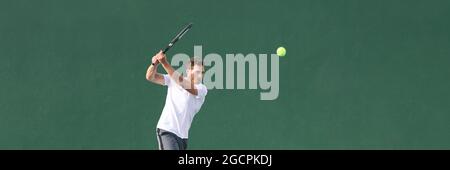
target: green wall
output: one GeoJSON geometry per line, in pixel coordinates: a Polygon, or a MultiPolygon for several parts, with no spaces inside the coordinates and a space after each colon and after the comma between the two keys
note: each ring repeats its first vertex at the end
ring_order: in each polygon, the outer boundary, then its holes
{"type": "Polygon", "coordinates": [[[166,88],[148,83],[145,78],[145,72],[152,56],[167,43],[186,22],[195,22],[193,29],[168,53],[169,57],[177,53],[193,54],[194,45],[203,45],[203,54],[217,53],[223,56],[228,53],[253,53],[272,54],[279,45],[287,48],[287,56],[280,59],[280,93],[278,99],[271,101],[259,101],[261,90],[210,90],[202,109],[191,127],[189,149],[450,149],[450,21],[450,0],[300,0],[280,1],[198,0],[192,1],[152,0],[0,0],[0,149],[157,149],[155,130],[165,100],[166,88]]]}

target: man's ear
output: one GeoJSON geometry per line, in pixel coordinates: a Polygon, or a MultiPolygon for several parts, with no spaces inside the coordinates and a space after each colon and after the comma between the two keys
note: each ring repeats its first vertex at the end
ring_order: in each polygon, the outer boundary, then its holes
{"type": "Polygon", "coordinates": [[[186,66],[186,75],[187,73],[186,77],[187,76],[192,73],[190,72],[192,71],[190,67],[191,66],[186,66]]]}
{"type": "Polygon", "coordinates": [[[190,65],[186,63],[184,66],[185,66],[186,71],[190,69],[190,65]]]}

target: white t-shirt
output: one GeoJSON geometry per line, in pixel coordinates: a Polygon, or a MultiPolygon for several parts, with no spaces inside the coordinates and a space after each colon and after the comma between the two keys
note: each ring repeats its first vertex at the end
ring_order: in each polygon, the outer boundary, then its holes
{"type": "Polygon", "coordinates": [[[197,96],[193,95],[183,88],[178,84],[168,75],[164,75],[164,84],[168,87],[165,105],[157,125],[157,129],[158,128],[171,132],[175,134],[179,137],[184,139],[188,139],[188,132],[194,117],[201,107],[204,102],[207,91],[206,85],[199,84],[194,85],[198,92],[197,96]]]}

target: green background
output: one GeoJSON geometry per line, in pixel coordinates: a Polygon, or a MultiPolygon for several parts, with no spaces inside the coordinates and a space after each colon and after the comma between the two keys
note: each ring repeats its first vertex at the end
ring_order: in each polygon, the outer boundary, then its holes
{"type": "Polygon", "coordinates": [[[280,95],[275,101],[259,101],[260,90],[210,90],[202,109],[195,118],[190,133],[189,149],[450,149],[450,21],[450,0],[315,0],[267,1],[209,0],[187,1],[163,0],[0,0],[0,149],[157,149],[155,128],[165,101],[166,88],[149,83],[145,80],[145,72],[152,56],[170,40],[185,23],[194,22],[194,27],[168,54],[184,53],[192,55],[194,45],[203,45],[203,54],[217,53],[223,56],[228,53],[241,53],[272,54],[279,45],[287,48],[287,56],[280,59],[280,95]]]}

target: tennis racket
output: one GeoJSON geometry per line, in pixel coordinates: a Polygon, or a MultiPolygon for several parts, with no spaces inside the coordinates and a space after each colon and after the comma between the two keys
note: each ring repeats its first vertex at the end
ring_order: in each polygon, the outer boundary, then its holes
{"type": "Polygon", "coordinates": [[[184,34],[186,34],[192,27],[193,23],[190,23],[188,24],[174,37],[163,51],[164,55],[169,49],[171,49],[176,42],[184,36],[184,34]]]}

